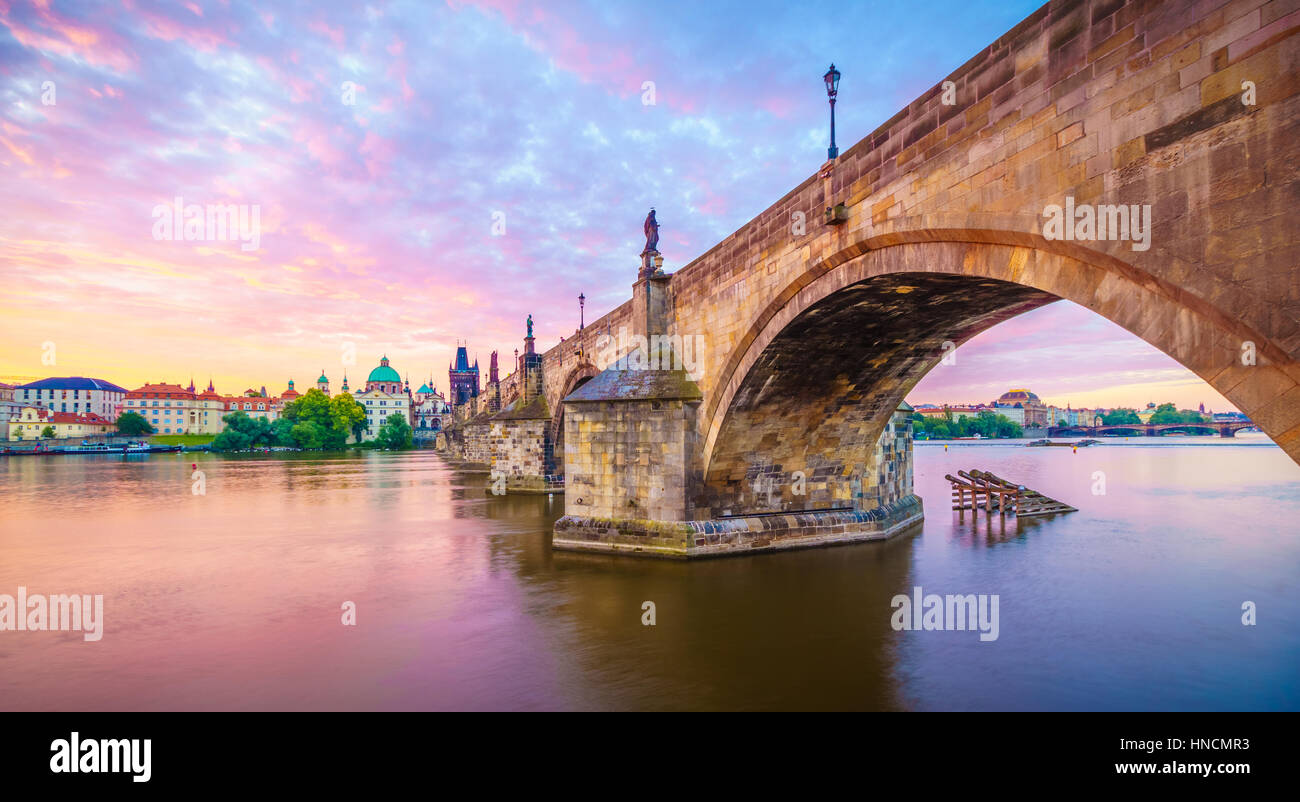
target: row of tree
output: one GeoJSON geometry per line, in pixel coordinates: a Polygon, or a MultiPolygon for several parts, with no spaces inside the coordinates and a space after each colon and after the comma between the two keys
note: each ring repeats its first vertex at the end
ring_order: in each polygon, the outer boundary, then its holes
{"type": "MultiPolygon", "coordinates": [[[[357,442],[361,442],[366,426],[365,408],[348,393],[330,397],[313,387],[305,394],[286,405],[278,418],[273,422],[263,418],[253,418],[240,411],[223,415],[224,431],[213,440],[212,449],[219,451],[238,451],[260,446],[292,447],[313,450],[320,449],[335,450],[344,448],[350,435],[357,442]]],[[[374,441],[377,448],[404,449],[413,447],[413,432],[404,415],[395,412],[381,426],[374,441]]]]}
{"type": "MultiPolygon", "coordinates": [[[[254,418],[239,410],[223,416],[224,430],[212,441],[212,449],[220,451],[238,451],[260,446],[292,447],[306,449],[339,449],[344,448],[350,435],[355,442],[361,442],[366,426],[365,408],[348,393],[330,397],[313,387],[305,394],[286,405],[279,418],[273,422],[263,418],[254,418]]],[[[374,442],[375,447],[389,449],[407,449],[413,447],[413,431],[404,415],[395,412],[382,424],[374,442]]],[[[154,434],[156,430],[145,417],[135,412],[124,412],[117,418],[116,427],[120,434],[135,436],[154,434]]],[[[52,426],[42,431],[42,437],[53,438],[56,432],[52,426]]]]}
{"type": "MultiPolygon", "coordinates": [[[[1197,411],[1191,410],[1178,410],[1173,403],[1163,403],[1156,407],[1148,422],[1153,424],[1210,423],[1209,417],[1197,411]]],[[[1102,415],[1102,421],[1104,425],[1140,424],[1142,422],[1136,410],[1121,408],[1112,410],[1102,415]]]]}
{"type": "Polygon", "coordinates": [[[939,440],[960,437],[972,437],[977,434],[985,438],[1016,438],[1024,436],[1021,425],[1000,414],[996,414],[989,410],[983,410],[978,415],[955,418],[950,411],[942,417],[927,417],[914,412],[912,416],[914,435],[924,435],[923,439],[939,440]]]}

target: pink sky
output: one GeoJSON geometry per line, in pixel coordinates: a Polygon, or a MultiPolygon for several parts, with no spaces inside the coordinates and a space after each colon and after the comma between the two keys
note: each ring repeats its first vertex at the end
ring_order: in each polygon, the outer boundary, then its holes
{"type": "MultiPolygon", "coordinates": [[[[339,4],[128,3],[111,12],[94,5],[0,2],[0,275],[0,381],[87,374],[133,388],[147,381],[215,383],[222,393],[263,386],[277,394],[291,377],[302,388],[324,370],[337,385],[345,369],[356,386],[385,353],[416,386],[431,377],[441,389],[458,339],[486,370],[490,351],[500,350],[505,372],[532,313],[540,348],[576,330],[581,291],[590,321],[630,297],[645,210],[658,207],[667,269],[681,268],[816,171],[825,154],[826,105],[819,77],[832,57],[844,73],[836,120],[844,149],[1033,10],[1034,2],[979,8],[952,3],[939,27],[902,8],[843,7],[835,20],[782,5],[747,17],[746,37],[735,36],[735,9],[671,2],[648,12],[606,4],[485,2],[339,4]],[[246,252],[237,241],[197,242],[155,240],[153,209],[178,197],[186,203],[258,206],[260,247],[246,252]],[[864,49],[860,30],[893,32],[864,49]]],[[[1114,406],[1166,401],[1229,408],[1210,388],[1136,337],[1062,302],[995,328],[960,349],[957,365],[934,370],[916,390],[913,401],[988,401],[1010,386],[1029,386],[1048,402],[1114,406]]]]}

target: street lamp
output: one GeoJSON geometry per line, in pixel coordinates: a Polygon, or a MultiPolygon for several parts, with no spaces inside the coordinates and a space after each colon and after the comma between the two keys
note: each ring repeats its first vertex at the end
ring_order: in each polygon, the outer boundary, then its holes
{"type": "Polygon", "coordinates": [[[837,96],[838,86],[841,74],[832,63],[828,71],[823,76],[830,105],[831,115],[831,129],[830,146],[828,150],[828,159],[835,159],[838,155],[838,149],[835,143],[835,125],[834,110],[837,96]]]}
{"type": "Polygon", "coordinates": [[[580,332],[585,328],[584,315],[583,310],[585,306],[585,295],[581,293],[578,298],[580,306],[580,332]]]}

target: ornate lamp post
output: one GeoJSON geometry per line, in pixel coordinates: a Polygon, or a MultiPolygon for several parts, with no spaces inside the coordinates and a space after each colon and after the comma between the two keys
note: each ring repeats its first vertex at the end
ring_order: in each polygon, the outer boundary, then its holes
{"type": "Polygon", "coordinates": [[[835,159],[838,155],[838,149],[835,143],[835,123],[834,110],[841,73],[831,64],[830,68],[823,76],[829,100],[831,113],[830,146],[828,150],[828,159],[835,159]]]}
{"type": "Polygon", "coordinates": [[[581,293],[578,298],[580,306],[580,331],[582,331],[585,327],[584,311],[585,303],[585,295],[581,293]]]}

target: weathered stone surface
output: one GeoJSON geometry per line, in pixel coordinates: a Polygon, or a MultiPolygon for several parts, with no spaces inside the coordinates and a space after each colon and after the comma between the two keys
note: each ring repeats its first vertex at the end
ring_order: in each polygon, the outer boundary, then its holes
{"type": "Polygon", "coordinates": [[[961,341],[1006,318],[1055,298],[1069,299],[1115,322],[1181,362],[1248,414],[1295,459],[1300,460],[1300,424],[1291,407],[1300,384],[1300,253],[1293,210],[1300,199],[1300,18],[1289,0],[1080,0],[1047,4],[944,79],[956,85],[956,105],[946,107],[938,84],[712,249],[542,356],[546,397],[556,420],[574,411],[561,401],[598,350],[598,339],[626,328],[642,332],[663,318],[670,334],[705,338],[697,383],[703,400],[664,412],[641,400],[614,410],[587,405],[579,428],[565,427],[565,456],[583,461],[579,476],[627,472],[623,495],[595,498],[600,512],[569,506],[577,496],[571,486],[565,510],[573,515],[675,521],[754,512],[753,498],[739,495],[751,475],[799,470],[819,477],[819,503],[841,503],[854,475],[871,476],[872,450],[909,387],[942,356],[935,344],[961,341]],[[1150,207],[1149,248],[1129,240],[1049,239],[1044,234],[1045,208],[1071,203],[1150,207]],[[632,466],[665,466],[670,430],[686,479],[654,516],[628,505],[649,500],[632,466]],[[822,225],[823,209],[845,203],[850,218],[843,225],[822,225]]]}

